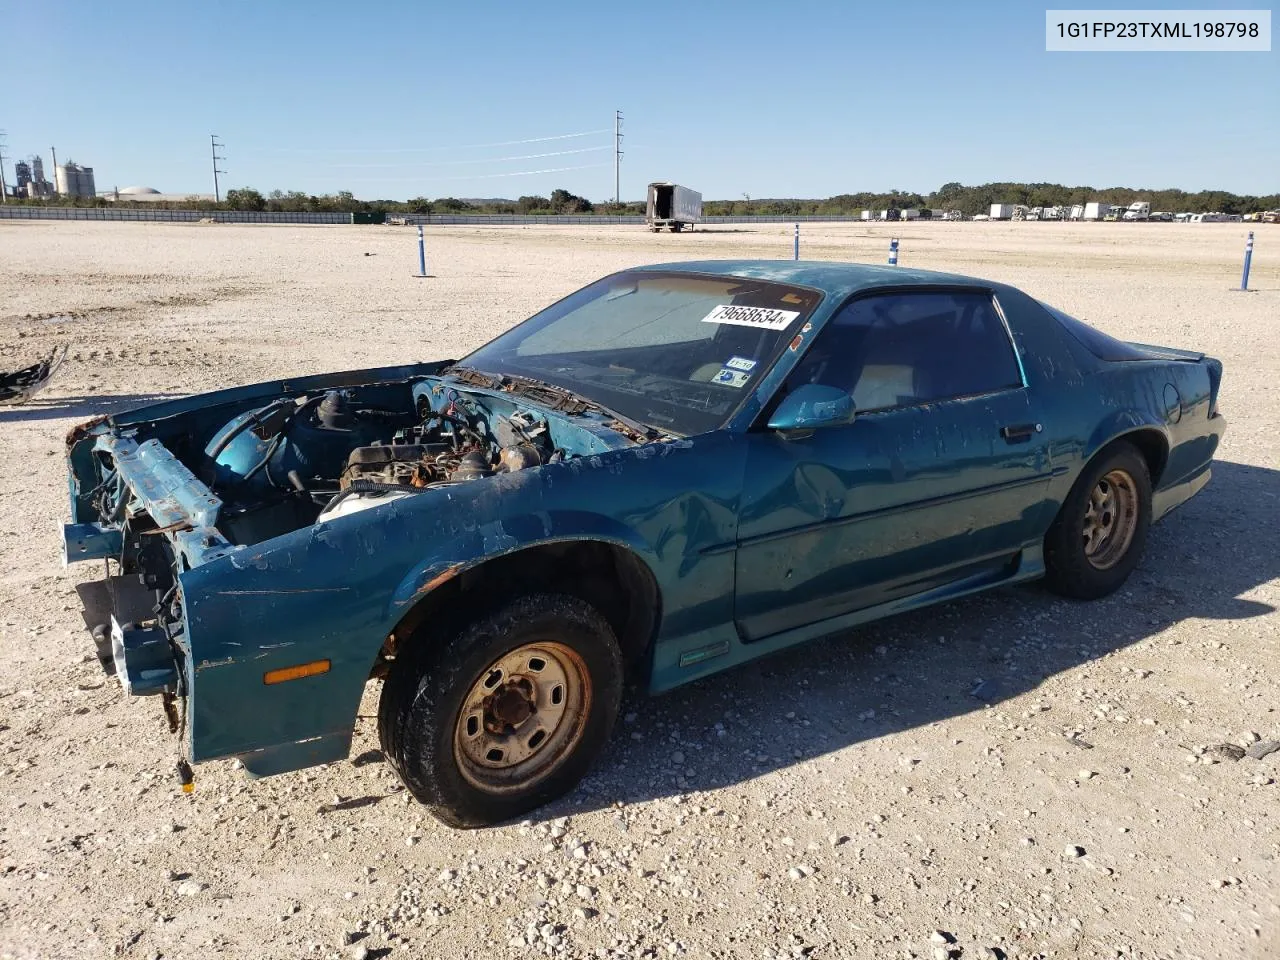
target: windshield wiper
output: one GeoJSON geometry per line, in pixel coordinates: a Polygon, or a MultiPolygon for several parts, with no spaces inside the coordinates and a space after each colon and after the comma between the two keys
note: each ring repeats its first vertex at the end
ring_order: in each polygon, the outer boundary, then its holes
{"type": "Polygon", "coordinates": [[[488,387],[492,389],[502,389],[503,381],[501,377],[489,374],[464,366],[455,365],[440,371],[442,375],[449,376],[472,385],[488,387]]]}
{"type": "Polygon", "coordinates": [[[579,413],[587,409],[606,415],[642,439],[651,440],[661,435],[660,431],[653,427],[630,418],[607,406],[568,389],[533,378],[507,374],[503,379],[509,381],[508,389],[524,394],[543,397],[548,406],[568,413],[579,413]]]}
{"type": "Polygon", "coordinates": [[[578,414],[591,410],[605,415],[624,427],[639,439],[651,440],[663,435],[658,429],[630,418],[596,401],[563,387],[530,377],[509,374],[499,375],[490,374],[467,367],[455,365],[444,370],[443,374],[473,385],[522,394],[536,398],[551,409],[571,414],[578,414]]]}

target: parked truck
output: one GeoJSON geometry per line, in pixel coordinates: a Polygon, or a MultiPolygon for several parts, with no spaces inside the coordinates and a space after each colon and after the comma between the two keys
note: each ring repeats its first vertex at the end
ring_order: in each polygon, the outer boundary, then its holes
{"type": "Polygon", "coordinates": [[[1143,201],[1135,201],[1129,205],[1122,215],[1123,221],[1144,221],[1149,219],[1150,215],[1150,203],[1143,201]]]}
{"type": "Polygon", "coordinates": [[[688,188],[669,182],[655,182],[648,184],[646,212],[646,223],[651,231],[657,232],[665,227],[672,232],[679,232],[686,226],[692,226],[702,220],[702,195],[688,188]]]}
{"type": "Polygon", "coordinates": [[[990,219],[995,220],[1008,220],[1012,218],[1014,211],[1014,204],[992,204],[990,208],[990,219]]]}
{"type": "Polygon", "coordinates": [[[1110,212],[1111,208],[1109,204],[1098,202],[1085,203],[1084,210],[1083,219],[1087,221],[1100,221],[1110,212]]]}

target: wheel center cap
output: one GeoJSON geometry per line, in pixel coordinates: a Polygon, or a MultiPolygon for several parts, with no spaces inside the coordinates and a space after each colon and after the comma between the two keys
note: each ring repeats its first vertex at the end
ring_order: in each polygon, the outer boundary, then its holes
{"type": "Polygon", "coordinates": [[[498,734],[510,732],[524,723],[536,710],[536,689],[532,680],[522,676],[513,678],[504,683],[484,701],[484,726],[491,733],[498,734]]]}

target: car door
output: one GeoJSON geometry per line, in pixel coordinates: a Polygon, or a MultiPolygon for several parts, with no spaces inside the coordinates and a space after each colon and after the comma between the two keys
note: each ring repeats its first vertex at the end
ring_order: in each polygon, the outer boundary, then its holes
{"type": "Polygon", "coordinates": [[[970,288],[914,290],[862,296],[845,305],[824,327],[749,434],[736,563],[735,618],[743,638],[753,640],[953,583],[1001,579],[1014,571],[1021,550],[1037,538],[1051,468],[1037,401],[1028,391],[1022,366],[997,303],[989,291],[970,288]],[[771,431],[762,425],[785,392],[803,383],[819,383],[850,391],[858,412],[852,422],[802,433],[771,431]]]}

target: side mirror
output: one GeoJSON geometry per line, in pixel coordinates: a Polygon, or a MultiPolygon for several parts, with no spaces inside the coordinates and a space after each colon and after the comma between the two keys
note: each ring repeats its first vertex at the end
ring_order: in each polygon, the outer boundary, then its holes
{"type": "Polygon", "coordinates": [[[780,431],[811,430],[816,428],[846,424],[852,422],[855,416],[855,405],[849,393],[834,387],[811,383],[799,386],[784,398],[768,421],[768,428],[780,431]]]}

